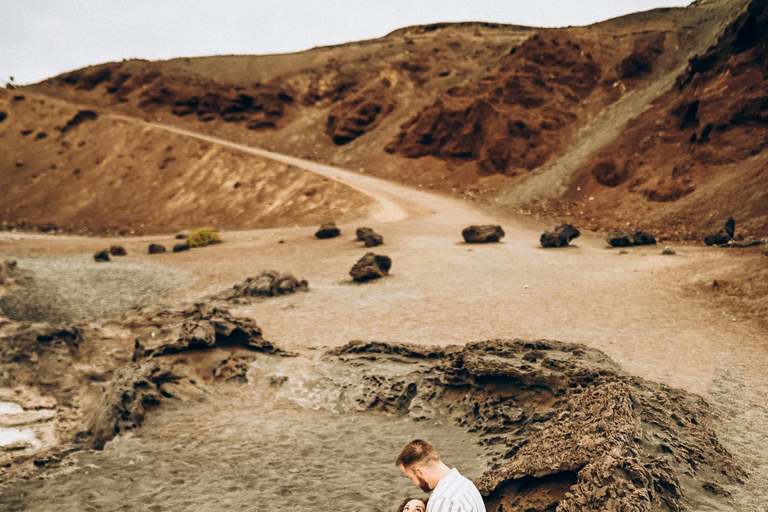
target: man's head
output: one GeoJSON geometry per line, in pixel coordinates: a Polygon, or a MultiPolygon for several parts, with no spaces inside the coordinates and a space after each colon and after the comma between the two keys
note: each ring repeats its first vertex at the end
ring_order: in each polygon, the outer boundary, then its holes
{"type": "Polygon", "coordinates": [[[427,441],[416,439],[406,444],[402,449],[396,460],[396,464],[406,477],[407,477],[424,492],[430,492],[435,488],[446,472],[447,468],[441,461],[439,456],[434,446],[427,441]]]}

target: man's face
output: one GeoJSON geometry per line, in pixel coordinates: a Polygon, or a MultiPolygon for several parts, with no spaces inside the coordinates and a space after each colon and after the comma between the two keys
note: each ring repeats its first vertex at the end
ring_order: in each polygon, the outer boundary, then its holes
{"type": "Polygon", "coordinates": [[[402,465],[400,467],[401,471],[405,476],[411,480],[413,484],[420,488],[423,492],[428,493],[433,490],[431,486],[424,480],[423,476],[423,472],[421,468],[411,466],[407,468],[402,465]]]}

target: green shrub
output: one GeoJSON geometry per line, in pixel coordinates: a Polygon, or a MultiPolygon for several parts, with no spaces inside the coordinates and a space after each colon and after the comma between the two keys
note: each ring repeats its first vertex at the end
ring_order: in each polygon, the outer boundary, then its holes
{"type": "Polygon", "coordinates": [[[222,242],[218,233],[212,227],[204,227],[193,231],[187,239],[187,244],[191,247],[201,247],[222,242]]]}

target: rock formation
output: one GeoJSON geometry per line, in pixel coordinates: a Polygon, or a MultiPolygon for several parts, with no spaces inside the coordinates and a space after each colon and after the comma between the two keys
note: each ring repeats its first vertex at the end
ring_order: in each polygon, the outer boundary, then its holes
{"type": "Polygon", "coordinates": [[[541,246],[546,248],[565,247],[569,245],[572,240],[580,236],[580,231],[572,225],[566,223],[565,222],[551,231],[543,233],[540,238],[540,242],[541,246]]]}
{"type": "Polygon", "coordinates": [[[482,443],[495,453],[496,464],[476,482],[491,512],[514,510],[538,511],[637,510],[681,510],[717,500],[725,492],[722,485],[735,483],[745,476],[715,436],[710,410],[703,398],[625,374],[604,353],[579,345],[553,341],[498,340],[438,349],[408,345],[356,342],[328,352],[327,360],[345,362],[362,373],[346,391],[349,404],[359,410],[377,410],[424,420],[446,414],[460,425],[482,434],[482,443]],[[402,371],[381,371],[401,365],[402,371]]]}
{"type": "Polygon", "coordinates": [[[364,282],[380,278],[388,275],[392,263],[390,258],[383,255],[379,255],[369,252],[354,265],[349,272],[355,282],[364,282]]]}
{"type": "Polygon", "coordinates": [[[473,225],[466,228],[462,231],[462,235],[466,243],[491,243],[498,242],[506,235],[500,225],[473,225]]]}
{"type": "Polygon", "coordinates": [[[340,230],[336,227],[335,223],[324,223],[315,234],[315,237],[319,239],[327,239],[337,237],[341,234],[340,230]]]}
{"type": "Polygon", "coordinates": [[[606,242],[613,247],[625,247],[645,245],[654,245],[657,243],[655,237],[643,231],[616,231],[609,233],[606,237],[606,242]]]}
{"type": "Polygon", "coordinates": [[[361,227],[356,230],[356,236],[358,241],[363,241],[366,247],[374,247],[383,244],[383,237],[375,232],[370,228],[365,227],[361,227]]]}
{"type": "Polygon", "coordinates": [[[714,245],[724,245],[733,240],[735,232],[735,220],[730,216],[721,227],[713,231],[708,235],[704,239],[705,244],[709,246],[714,245]]]}
{"type": "Polygon", "coordinates": [[[216,296],[220,298],[227,300],[246,297],[263,296],[267,296],[271,297],[293,293],[299,291],[307,291],[309,286],[307,280],[299,280],[290,274],[271,270],[264,270],[257,276],[249,278],[242,282],[237,284],[231,289],[216,296]]]}

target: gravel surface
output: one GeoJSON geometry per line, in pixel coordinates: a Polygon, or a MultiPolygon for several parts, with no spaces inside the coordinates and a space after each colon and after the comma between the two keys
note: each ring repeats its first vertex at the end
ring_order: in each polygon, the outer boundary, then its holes
{"type": "Polygon", "coordinates": [[[89,256],[73,256],[13,257],[18,263],[19,268],[31,277],[25,286],[11,294],[0,297],[0,314],[17,321],[64,323],[91,321],[132,308],[149,305],[170,292],[190,284],[194,278],[186,271],[154,264],[122,261],[118,259],[109,262],[97,263],[89,256]]]}

